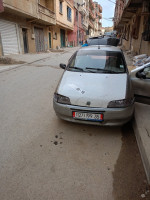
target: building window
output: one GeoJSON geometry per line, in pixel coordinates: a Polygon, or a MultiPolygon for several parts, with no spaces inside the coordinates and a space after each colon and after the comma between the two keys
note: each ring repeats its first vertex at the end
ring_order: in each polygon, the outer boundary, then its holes
{"type": "Polygon", "coordinates": [[[62,10],[63,4],[62,6],[62,1],[59,1],[59,11],[62,15],[63,11],[63,8],[62,10]]]}
{"type": "Polygon", "coordinates": [[[67,20],[71,22],[72,18],[71,20],[71,8],[67,6],[67,20]]]}

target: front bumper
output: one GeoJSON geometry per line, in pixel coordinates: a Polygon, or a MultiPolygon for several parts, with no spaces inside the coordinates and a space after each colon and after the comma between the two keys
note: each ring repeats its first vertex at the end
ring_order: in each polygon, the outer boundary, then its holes
{"type": "Polygon", "coordinates": [[[89,124],[105,126],[118,126],[122,125],[126,123],[132,118],[134,111],[134,104],[131,105],[131,106],[124,108],[100,108],[84,107],[69,105],[57,103],[54,99],[53,101],[53,106],[57,116],[62,119],[68,121],[78,123],[89,124]],[[74,119],[72,116],[72,112],[74,111],[79,111],[95,113],[103,113],[104,117],[104,121],[100,122],[89,121],[83,120],[74,119]]]}

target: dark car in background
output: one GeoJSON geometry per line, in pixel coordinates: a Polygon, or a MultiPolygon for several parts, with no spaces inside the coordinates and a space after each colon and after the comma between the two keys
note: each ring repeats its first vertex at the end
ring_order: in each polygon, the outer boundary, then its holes
{"type": "Polygon", "coordinates": [[[88,39],[87,42],[89,46],[94,45],[107,45],[114,46],[118,46],[118,45],[120,41],[119,39],[114,36],[109,37],[111,36],[100,36],[98,37],[93,37],[88,39]]]}

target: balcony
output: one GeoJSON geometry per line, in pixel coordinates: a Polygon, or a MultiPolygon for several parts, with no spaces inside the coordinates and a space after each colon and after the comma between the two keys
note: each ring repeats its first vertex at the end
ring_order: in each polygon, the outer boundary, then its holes
{"type": "Polygon", "coordinates": [[[55,13],[39,3],[38,6],[39,16],[41,20],[45,22],[45,24],[51,24],[55,25],[56,23],[56,17],[55,13]]]}
{"type": "Polygon", "coordinates": [[[99,5],[98,4],[99,12],[102,13],[102,7],[99,5]]]}
{"type": "Polygon", "coordinates": [[[83,15],[89,15],[88,9],[87,11],[86,8],[87,7],[79,6],[79,12],[83,15]]]}
{"type": "Polygon", "coordinates": [[[102,19],[102,14],[101,13],[97,13],[99,19],[102,19]]]}
{"type": "Polygon", "coordinates": [[[95,20],[95,16],[90,8],[89,9],[89,17],[93,20],[95,20]]]}
{"type": "Polygon", "coordinates": [[[94,29],[94,24],[90,19],[89,21],[89,27],[93,29],[94,29]]]}
{"type": "Polygon", "coordinates": [[[96,7],[95,6],[92,0],[89,0],[89,6],[92,10],[96,7]]]}
{"type": "Polygon", "coordinates": [[[87,20],[83,20],[82,25],[84,29],[84,30],[88,30],[88,21],[87,20]]]}

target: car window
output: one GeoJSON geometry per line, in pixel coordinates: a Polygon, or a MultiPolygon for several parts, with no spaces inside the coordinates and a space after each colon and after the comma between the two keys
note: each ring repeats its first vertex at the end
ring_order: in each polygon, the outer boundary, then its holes
{"type": "Polygon", "coordinates": [[[89,51],[91,50],[83,51],[81,50],[75,55],[69,64],[67,70],[76,71],[81,70],[81,68],[83,72],[89,72],[90,69],[90,72],[101,73],[107,72],[110,73],[112,72],[117,73],[125,73],[126,71],[126,66],[121,53],[119,52],[105,51],[101,50],[95,51],[97,50],[89,51]]]}
{"type": "Polygon", "coordinates": [[[147,66],[144,70],[144,74],[145,74],[147,79],[150,79],[150,65],[148,68],[147,66]]]}

